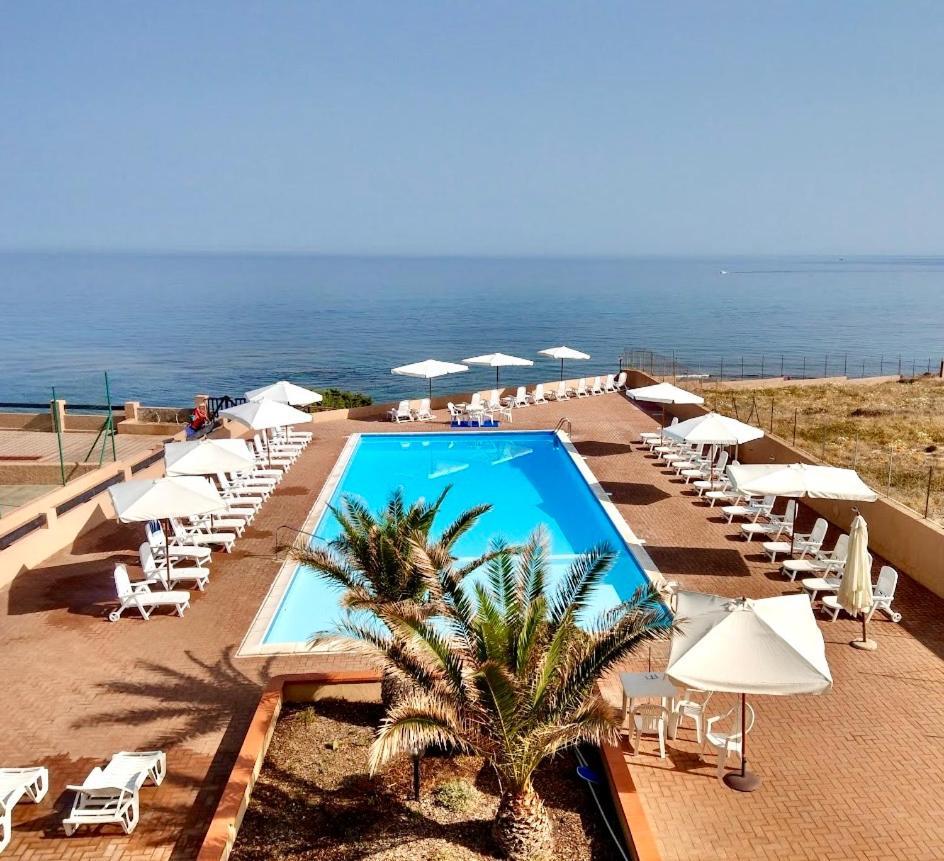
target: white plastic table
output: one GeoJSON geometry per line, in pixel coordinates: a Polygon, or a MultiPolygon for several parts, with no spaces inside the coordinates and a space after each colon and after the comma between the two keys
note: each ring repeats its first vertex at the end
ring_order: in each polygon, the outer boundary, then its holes
{"type": "Polygon", "coordinates": [[[627,714],[633,710],[634,700],[644,698],[661,698],[663,706],[668,707],[668,700],[679,696],[679,690],[663,672],[633,672],[619,674],[623,692],[622,701],[622,720],[625,724],[627,714]]]}

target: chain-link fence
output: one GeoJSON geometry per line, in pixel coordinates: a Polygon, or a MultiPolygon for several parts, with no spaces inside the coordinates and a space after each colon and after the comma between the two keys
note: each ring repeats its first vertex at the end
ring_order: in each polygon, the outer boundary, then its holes
{"type": "Polygon", "coordinates": [[[900,397],[891,397],[882,392],[878,398],[871,389],[851,385],[845,389],[835,386],[786,389],[781,394],[771,390],[751,391],[702,387],[709,408],[762,428],[826,463],[855,469],[871,487],[913,509],[923,516],[944,524],[944,383],[929,381],[925,387],[932,390],[931,395],[906,384],[888,383],[886,389],[901,389],[900,397]]]}
{"type": "Polygon", "coordinates": [[[658,351],[646,348],[625,347],[620,356],[621,367],[642,369],[652,376],[679,379],[699,379],[717,382],[778,378],[805,379],[836,377],[860,378],[892,375],[913,377],[941,373],[941,358],[933,356],[918,357],[895,354],[854,354],[846,352],[816,354],[794,353],[742,353],[726,354],[705,349],[689,349],[682,351],[658,351]]]}

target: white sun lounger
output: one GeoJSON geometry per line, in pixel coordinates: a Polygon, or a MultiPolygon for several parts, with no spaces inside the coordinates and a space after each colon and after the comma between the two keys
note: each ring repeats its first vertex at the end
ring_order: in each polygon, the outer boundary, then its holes
{"type": "Polygon", "coordinates": [[[763,515],[764,521],[756,520],[755,522],[741,525],[740,530],[741,534],[747,541],[751,541],[755,536],[772,536],[775,542],[785,535],[788,537],[792,536],[796,514],[797,502],[791,498],[787,504],[786,509],[783,515],[778,515],[768,512],[763,515]]]}
{"type": "Polygon", "coordinates": [[[173,607],[180,617],[189,606],[189,592],[179,591],[151,592],[149,584],[145,582],[131,583],[126,567],[122,564],[117,564],[114,573],[114,579],[119,606],[109,614],[109,621],[116,622],[126,609],[137,609],[145,621],[149,620],[154,609],[158,607],[173,607]]]}
{"type": "Polygon", "coordinates": [[[620,372],[616,378],[615,383],[615,390],[619,391],[624,389],[627,376],[627,372],[620,372]]]}
{"type": "Polygon", "coordinates": [[[17,803],[26,795],[34,803],[41,801],[48,792],[48,770],[44,767],[28,767],[24,768],[0,768],[0,853],[4,850],[10,842],[12,834],[12,812],[17,803]]]}
{"type": "Polygon", "coordinates": [[[605,378],[603,384],[603,388],[605,392],[612,393],[617,391],[614,374],[608,374],[605,378]]]}
{"type": "Polygon", "coordinates": [[[828,522],[823,518],[817,518],[810,533],[805,535],[798,534],[794,536],[792,541],[780,540],[764,542],[763,548],[770,558],[771,562],[775,562],[778,554],[798,553],[800,558],[816,553],[820,550],[828,529],[828,522]]]}
{"type": "Polygon", "coordinates": [[[835,545],[831,551],[825,553],[821,550],[810,557],[786,560],[782,566],[783,573],[794,581],[799,574],[819,573],[828,574],[839,571],[844,567],[847,555],[849,536],[845,533],[838,537],[835,545]]]}
{"type": "MultiPolygon", "coordinates": [[[[877,582],[873,588],[873,602],[866,615],[866,622],[870,621],[877,610],[883,610],[894,623],[900,622],[902,618],[901,614],[892,610],[891,603],[894,597],[898,581],[898,572],[893,568],[887,565],[882,567],[877,582]]],[[[824,611],[831,614],[831,621],[836,621],[842,608],[837,595],[828,595],[823,598],[822,603],[824,611]]]]}
{"type": "Polygon", "coordinates": [[[560,381],[555,391],[551,392],[547,395],[557,401],[565,401],[571,399],[565,381],[560,381]]]}
{"type": "Polygon", "coordinates": [[[155,560],[148,544],[143,542],[139,549],[140,562],[147,584],[158,582],[168,590],[182,582],[192,584],[201,591],[204,591],[209,579],[209,570],[200,566],[186,567],[175,567],[172,562],[169,571],[167,565],[158,565],[155,560]]]}
{"type": "Polygon", "coordinates": [[[146,525],[146,536],[156,562],[160,563],[164,561],[165,547],[169,550],[172,562],[179,560],[194,561],[203,566],[210,564],[212,550],[208,547],[200,547],[192,545],[182,545],[173,539],[166,543],[164,530],[158,521],[149,521],[146,525]]]}
{"type": "Polygon", "coordinates": [[[297,453],[284,451],[274,446],[270,447],[264,444],[260,438],[259,434],[255,434],[253,438],[253,443],[257,464],[266,466],[272,464],[281,468],[283,472],[288,470],[297,458],[297,453]]]}
{"type": "Polygon", "coordinates": [[[115,754],[105,768],[95,767],[81,785],[70,785],[66,788],[76,793],[71,813],[63,822],[66,835],[71,836],[79,826],[112,823],[120,824],[125,833],[131,834],[139,820],[139,790],[148,779],[155,785],[160,785],[166,773],[166,755],[160,751],[144,752],[120,752],[115,754]]]}
{"type": "Polygon", "coordinates": [[[419,407],[416,412],[415,417],[416,421],[432,421],[435,417],[431,409],[431,403],[429,398],[423,398],[420,403],[419,407]]]}
{"type": "Polygon", "coordinates": [[[527,395],[525,386],[519,386],[514,396],[508,396],[502,399],[504,405],[513,408],[519,408],[529,406],[530,402],[527,395]]]}
{"type": "Polygon", "coordinates": [[[590,397],[590,392],[585,378],[580,378],[574,393],[577,398],[590,397]]]}
{"type": "Polygon", "coordinates": [[[590,387],[590,391],[592,395],[600,395],[604,393],[601,377],[597,375],[594,379],[590,387]]]}
{"type": "Polygon", "coordinates": [[[724,506],[721,510],[726,518],[728,523],[731,523],[735,517],[741,517],[756,522],[760,516],[767,516],[772,509],[776,498],[774,495],[768,495],[759,500],[747,500],[743,503],[729,506],[724,506]]]}
{"type": "Polygon", "coordinates": [[[529,403],[534,404],[543,404],[547,403],[544,393],[544,384],[538,384],[531,393],[527,395],[529,403]]]}
{"type": "Polygon", "coordinates": [[[220,544],[226,552],[231,552],[236,540],[235,534],[230,532],[208,532],[196,526],[186,526],[176,519],[171,517],[170,522],[178,541],[182,544],[192,544],[202,546],[215,545],[220,544]]]}

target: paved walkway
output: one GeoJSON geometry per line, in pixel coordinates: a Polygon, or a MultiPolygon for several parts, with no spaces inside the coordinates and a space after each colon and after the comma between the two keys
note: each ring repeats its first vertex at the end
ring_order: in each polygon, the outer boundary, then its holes
{"type": "MultiPolygon", "coordinates": [[[[233,656],[281,561],[273,557],[274,530],[281,524],[301,525],[348,434],[359,430],[415,431],[416,426],[347,421],[318,425],[313,443],[230,555],[215,554],[211,583],[184,618],[104,620],[113,592],[111,573],[115,561],[134,559],[141,529],[107,524],[0,592],[0,677],[6,706],[0,728],[0,764],[47,764],[51,772],[51,790],[44,804],[16,807],[13,840],[3,857],[19,859],[188,859],[194,856],[265,679],[279,672],[346,666],[346,659],[338,655],[244,659],[233,656]],[[60,823],[72,795],[64,789],[117,749],[167,749],[170,774],[162,787],[142,791],[142,822],[130,838],[110,829],[65,839],[60,823]]],[[[751,739],[753,761],[767,783],[753,797],[727,792],[713,778],[713,763],[700,764],[688,735],[670,744],[670,756],[664,763],[648,751],[627,760],[666,858],[939,858],[944,832],[939,814],[944,760],[944,604],[905,578],[899,588],[902,626],[878,620],[872,629],[881,651],[868,656],[845,645],[855,629],[850,621],[824,625],[836,687],[828,696],[757,700],[758,726],[751,739]]],[[[695,504],[629,443],[650,419],[622,398],[610,396],[518,411],[514,427],[553,427],[562,414],[572,418],[575,442],[664,572],[693,588],[757,596],[789,591],[790,584],[776,577],[706,511],[695,504]]],[[[617,697],[615,682],[608,682],[608,695],[617,697]]]]}

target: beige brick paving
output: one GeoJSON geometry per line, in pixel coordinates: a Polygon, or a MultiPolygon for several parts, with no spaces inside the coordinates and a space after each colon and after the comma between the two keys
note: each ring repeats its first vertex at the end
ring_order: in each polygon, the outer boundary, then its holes
{"type": "MultiPolygon", "coordinates": [[[[14,837],[5,859],[188,859],[194,856],[265,678],[279,672],[350,666],[340,655],[239,659],[232,657],[280,564],[273,556],[273,532],[282,522],[300,526],[347,436],[355,430],[415,431],[418,426],[340,422],[316,426],[316,439],[230,555],[215,554],[209,591],[196,596],[185,618],[104,620],[112,594],[111,570],[116,560],[132,561],[142,529],[107,524],[0,592],[0,671],[4,708],[0,728],[0,764],[47,764],[51,772],[51,791],[43,805],[19,804],[14,815],[14,837]],[[59,824],[72,796],[63,789],[117,749],[159,747],[168,750],[169,776],[161,788],[142,791],[142,822],[130,838],[111,828],[66,839],[59,824]]],[[[665,858],[940,858],[944,831],[940,817],[944,758],[944,603],[903,577],[897,602],[906,619],[900,626],[880,619],[872,627],[881,649],[870,656],[847,647],[856,627],[849,621],[823,625],[836,686],[827,696],[755,700],[759,724],[751,738],[752,760],[765,779],[764,789],[750,797],[729,792],[714,779],[714,762],[700,763],[688,732],[669,745],[669,758],[662,763],[649,749],[627,759],[665,858]]],[[[692,588],[753,596],[780,594],[792,589],[711,513],[692,501],[630,443],[652,421],[621,397],[610,396],[518,411],[514,427],[552,427],[562,414],[573,419],[575,442],[663,571],[692,588]]],[[[607,695],[618,700],[615,682],[607,681],[607,695]]],[[[652,651],[654,666],[664,659],[660,646],[652,651]]]]}

